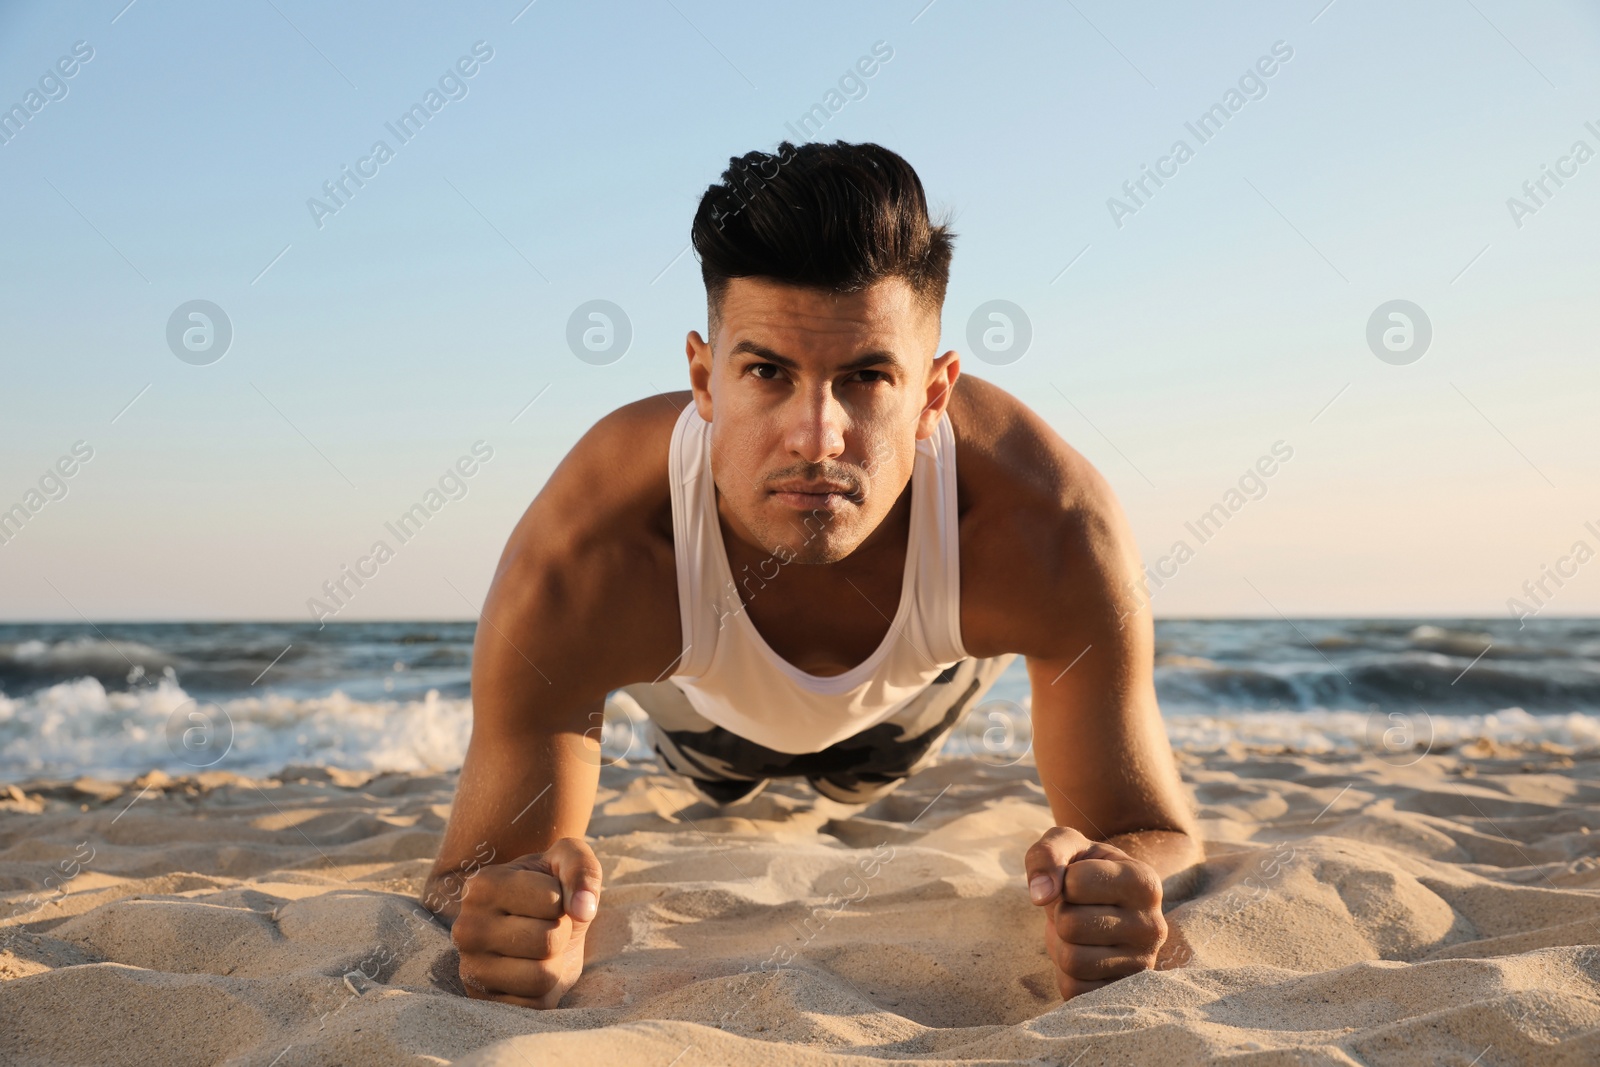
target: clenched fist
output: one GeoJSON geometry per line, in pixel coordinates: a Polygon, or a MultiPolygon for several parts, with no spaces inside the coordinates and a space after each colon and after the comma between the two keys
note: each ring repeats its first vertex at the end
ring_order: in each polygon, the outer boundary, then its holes
{"type": "Polygon", "coordinates": [[[1054,826],[1026,852],[1025,866],[1032,903],[1044,908],[1046,950],[1055,964],[1058,987],[1064,1000],[1154,966],[1159,949],[1167,937],[1168,927],[1162,913],[1162,882],[1154,868],[1111,845],[1092,841],[1075,829],[1054,826]]]}
{"type": "Polygon", "coordinates": [[[554,1008],[582,974],[585,936],[597,912],[602,878],[600,863],[584,840],[562,837],[546,852],[526,855],[504,864],[484,866],[469,880],[450,934],[460,956],[459,974],[471,997],[492,999],[539,1008],[554,1008]]]}

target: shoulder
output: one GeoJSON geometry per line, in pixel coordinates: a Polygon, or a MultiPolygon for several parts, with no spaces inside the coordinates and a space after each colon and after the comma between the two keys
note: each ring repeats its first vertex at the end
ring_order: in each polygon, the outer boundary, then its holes
{"type": "Polygon", "coordinates": [[[569,563],[573,554],[604,549],[607,544],[651,535],[666,517],[665,531],[670,535],[670,494],[667,472],[670,437],[680,411],[689,400],[689,392],[657,394],[625,405],[600,418],[572,447],[547,480],[513,534],[512,544],[520,553],[533,557],[556,556],[569,563]]]}
{"type": "Polygon", "coordinates": [[[658,394],[623,406],[600,418],[564,456],[513,529],[498,564],[484,617],[516,641],[513,632],[581,654],[583,666],[571,665],[588,685],[609,689],[639,680],[634,658],[651,665],[665,649],[677,650],[679,633],[668,458],[672,430],[690,392],[658,394]]]}
{"type": "Polygon", "coordinates": [[[1063,654],[1067,645],[1081,648],[1087,636],[1137,609],[1142,571],[1136,542],[1112,486],[1095,467],[1021,400],[987,381],[961,375],[948,409],[957,443],[957,472],[961,514],[962,617],[964,641],[975,656],[1015,651],[1044,659],[1063,654]]]}

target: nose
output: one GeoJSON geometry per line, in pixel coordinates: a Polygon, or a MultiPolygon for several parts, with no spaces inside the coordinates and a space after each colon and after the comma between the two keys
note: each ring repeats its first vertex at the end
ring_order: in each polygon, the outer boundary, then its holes
{"type": "Polygon", "coordinates": [[[786,415],[788,419],[785,444],[789,452],[805,462],[815,464],[839,457],[844,452],[844,433],[848,414],[834,395],[830,386],[824,383],[820,388],[795,396],[786,415]]]}

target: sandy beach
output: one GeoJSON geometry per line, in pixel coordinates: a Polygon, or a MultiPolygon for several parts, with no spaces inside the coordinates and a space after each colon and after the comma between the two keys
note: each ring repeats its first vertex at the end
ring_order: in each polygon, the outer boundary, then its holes
{"type": "Polygon", "coordinates": [[[223,772],[130,781],[34,781],[0,791],[0,1059],[7,1064],[634,1064],[931,1062],[1385,1064],[1589,1064],[1600,1053],[1600,754],[1480,742],[1397,764],[1372,755],[1326,756],[1238,746],[1179,758],[1202,818],[1208,855],[1201,892],[1168,908],[1172,931],[1164,966],[1062,1004],[1020,876],[1022,852],[1050,822],[1030,761],[998,767],[972,757],[941,762],[880,803],[852,812],[787,782],[724,814],[697,804],[650,760],[606,767],[590,833],[608,879],[584,977],[558,1010],[541,1012],[459,996],[448,934],[419,918],[415,898],[449,811],[455,774],[349,772],[297,766],[260,780],[223,772]]]}
{"type": "Polygon", "coordinates": [[[0,188],[7,198],[0,398],[0,1067],[857,1067],[905,1063],[1058,1067],[1600,1067],[1600,53],[1600,3],[772,3],[76,3],[0,0],[0,188]]]}

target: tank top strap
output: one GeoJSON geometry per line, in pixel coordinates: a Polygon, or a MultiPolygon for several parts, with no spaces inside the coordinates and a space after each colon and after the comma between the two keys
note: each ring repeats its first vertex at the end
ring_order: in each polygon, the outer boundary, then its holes
{"type": "Polygon", "coordinates": [[[940,663],[967,658],[961,634],[960,609],[960,553],[957,491],[956,442],[947,412],[940,417],[934,432],[925,442],[919,442],[919,453],[926,447],[931,469],[927,478],[915,487],[919,491],[926,489],[926,512],[915,507],[917,520],[923,523],[924,536],[918,574],[918,607],[923,630],[929,643],[928,654],[940,663]]]}
{"type": "Polygon", "coordinates": [[[701,594],[710,573],[712,538],[721,538],[720,527],[715,523],[714,486],[709,460],[709,424],[700,418],[692,400],[680,412],[670,440],[668,474],[671,497],[682,648],[680,658],[670,671],[675,676],[698,677],[708,669],[714,655],[720,626],[718,614],[701,594]],[[709,508],[705,505],[707,496],[712,502],[709,508]]]}

